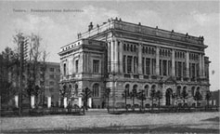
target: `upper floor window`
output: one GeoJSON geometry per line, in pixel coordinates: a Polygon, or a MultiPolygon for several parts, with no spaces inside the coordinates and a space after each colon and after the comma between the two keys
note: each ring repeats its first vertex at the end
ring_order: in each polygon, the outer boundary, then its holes
{"type": "Polygon", "coordinates": [[[52,81],[51,80],[49,84],[51,85],[54,85],[54,82],[52,81]]]}
{"type": "Polygon", "coordinates": [[[66,75],[66,63],[64,63],[63,66],[63,74],[66,75]]]}
{"type": "Polygon", "coordinates": [[[50,68],[50,72],[54,72],[54,68],[50,68]]]}
{"type": "Polygon", "coordinates": [[[127,73],[131,73],[132,71],[132,56],[128,56],[127,59],[127,73]]]}
{"type": "Polygon", "coordinates": [[[54,91],[54,88],[51,88],[49,89],[51,93],[52,92],[54,91]]]}
{"type": "Polygon", "coordinates": [[[60,72],[60,69],[57,69],[57,72],[60,72]]]}
{"type": "Polygon", "coordinates": [[[78,60],[76,60],[75,63],[76,72],[78,72],[78,60]]]}
{"type": "Polygon", "coordinates": [[[42,71],[42,72],[47,70],[43,67],[40,67],[40,71],[42,71]]]}
{"type": "Polygon", "coordinates": [[[50,79],[54,79],[55,78],[54,75],[50,75],[50,79]]]}
{"type": "Polygon", "coordinates": [[[43,86],[44,85],[44,81],[40,81],[40,86],[43,86]]]}
{"type": "Polygon", "coordinates": [[[93,73],[99,73],[99,67],[100,61],[98,60],[93,60],[93,73]]]}
{"type": "Polygon", "coordinates": [[[149,86],[147,85],[146,84],[144,88],[145,90],[145,95],[148,96],[148,91],[149,93],[148,89],[149,91],[149,86]]]}

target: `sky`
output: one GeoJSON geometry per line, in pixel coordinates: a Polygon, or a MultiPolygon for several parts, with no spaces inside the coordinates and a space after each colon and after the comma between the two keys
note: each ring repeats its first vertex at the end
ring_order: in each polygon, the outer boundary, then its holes
{"type": "Polygon", "coordinates": [[[160,29],[171,30],[182,33],[187,33],[194,36],[204,36],[204,43],[209,47],[205,50],[206,56],[209,56],[211,62],[210,67],[210,84],[211,82],[210,90],[215,90],[219,89],[219,21],[219,1],[141,1],[79,1],[49,1],[45,2],[41,1],[21,1],[17,2],[13,1],[0,1],[0,52],[4,50],[8,46],[12,48],[16,46],[13,42],[13,37],[16,33],[21,32],[27,35],[33,33],[41,36],[42,40],[41,42],[42,48],[47,50],[49,52],[48,61],[54,62],[58,62],[60,61],[58,53],[60,49],[60,47],[77,40],[77,33],[83,32],[87,31],[89,23],[93,22],[94,25],[101,24],[111,18],[117,17],[122,19],[122,20],[138,24],[140,21],[142,25],[154,27],[158,26],[160,29]],[[49,10],[52,12],[36,12],[36,10],[49,10]],[[72,10],[68,12],[64,12],[64,10],[72,10]]]}

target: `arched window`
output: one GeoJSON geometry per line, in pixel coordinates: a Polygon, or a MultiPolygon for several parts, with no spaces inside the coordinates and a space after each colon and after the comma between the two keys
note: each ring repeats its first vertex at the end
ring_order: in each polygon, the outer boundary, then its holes
{"type": "Polygon", "coordinates": [[[145,94],[147,97],[149,93],[148,89],[149,91],[149,86],[147,85],[146,84],[144,88],[145,92],[145,94]]]}
{"type": "Polygon", "coordinates": [[[200,87],[197,87],[196,91],[199,92],[200,92],[200,87]]]}
{"type": "Polygon", "coordinates": [[[129,93],[128,94],[130,93],[129,88],[130,88],[129,84],[126,84],[125,86],[125,90],[129,93]]]}
{"type": "Polygon", "coordinates": [[[191,90],[192,97],[193,96],[195,95],[195,87],[192,87],[191,90]]]}
{"type": "Polygon", "coordinates": [[[135,84],[133,87],[133,89],[136,89],[136,91],[138,86],[135,84]]]}
{"type": "Polygon", "coordinates": [[[66,63],[64,63],[63,66],[63,73],[65,77],[66,74],[66,63]]]}
{"type": "Polygon", "coordinates": [[[180,96],[181,90],[181,86],[178,86],[177,89],[176,93],[179,97],[180,96]]]}
{"type": "Polygon", "coordinates": [[[99,97],[99,83],[98,85],[97,83],[93,85],[92,90],[93,97],[99,97]]]}
{"type": "Polygon", "coordinates": [[[151,90],[156,90],[156,85],[152,85],[151,90]]]}
{"type": "Polygon", "coordinates": [[[70,83],[68,91],[70,94],[72,91],[72,85],[70,83]]]}

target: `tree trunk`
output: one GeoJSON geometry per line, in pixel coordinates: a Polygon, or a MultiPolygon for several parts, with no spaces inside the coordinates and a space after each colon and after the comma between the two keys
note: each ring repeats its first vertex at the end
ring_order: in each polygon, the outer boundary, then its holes
{"type": "Polygon", "coordinates": [[[151,108],[153,111],[153,97],[152,100],[152,104],[151,108]]]}
{"type": "Polygon", "coordinates": [[[142,99],[142,110],[143,108],[143,97],[142,99]]]}
{"type": "Polygon", "coordinates": [[[160,109],[160,98],[159,100],[159,111],[160,109]]]}
{"type": "Polygon", "coordinates": [[[133,99],[133,112],[135,110],[134,103],[134,96],[133,99]]]}
{"type": "Polygon", "coordinates": [[[127,97],[125,95],[125,108],[127,112],[127,97]]]}

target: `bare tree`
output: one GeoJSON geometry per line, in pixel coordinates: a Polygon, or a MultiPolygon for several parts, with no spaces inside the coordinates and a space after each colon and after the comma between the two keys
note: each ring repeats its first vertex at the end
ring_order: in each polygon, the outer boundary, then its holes
{"type": "MultiPolygon", "coordinates": [[[[41,42],[42,38],[38,35],[33,34],[29,35],[25,35],[21,33],[17,33],[13,38],[14,38],[14,43],[18,44],[18,51],[21,52],[19,56],[20,56],[20,62],[23,63],[23,69],[22,76],[24,73],[26,80],[25,85],[24,85],[26,92],[27,93],[25,95],[30,99],[31,94],[36,96],[36,106],[38,106],[38,99],[41,93],[42,93],[42,89],[40,86],[40,68],[42,65],[45,69],[46,61],[47,54],[46,51],[42,51],[41,48],[41,42]],[[20,42],[24,43],[23,44],[23,47],[21,47],[20,42]]],[[[41,71],[45,74],[45,70],[41,71]]]]}
{"type": "Polygon", "coordinates": [[[11,48],[7,47],[6,47],[4,51],[0,54],[0,69],[1,67],[0,74],[0,89],[1,99],[1,103],[3,103],[7,104],[8,101],[12,99],[17,92],[16,93],[17,84],[18,78],[17,80],[18,73],[16,72],[18,68],[19,67],[15,66],[18,61],[17,60],[17,55],[11,48]]]}

